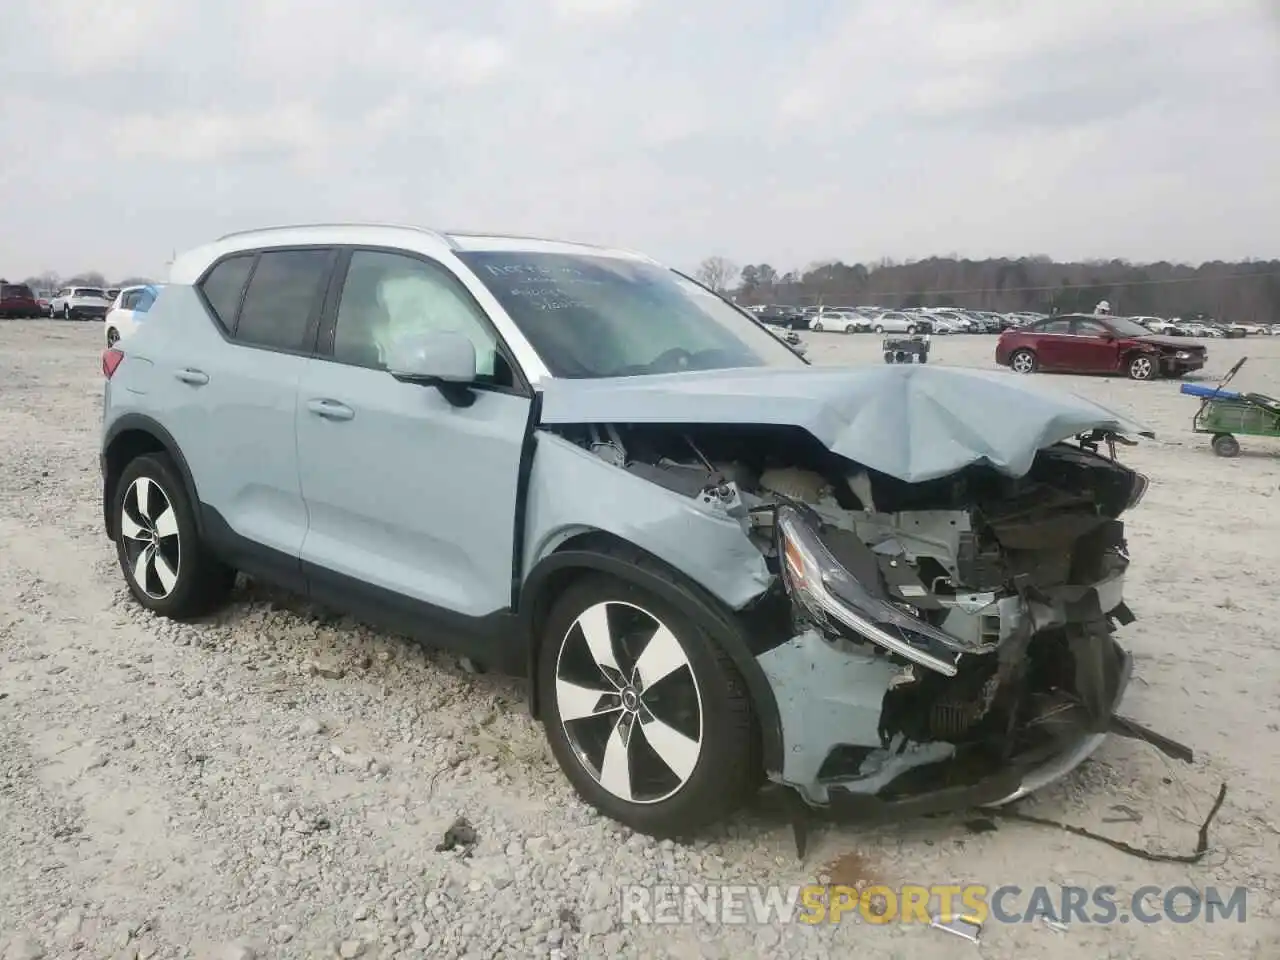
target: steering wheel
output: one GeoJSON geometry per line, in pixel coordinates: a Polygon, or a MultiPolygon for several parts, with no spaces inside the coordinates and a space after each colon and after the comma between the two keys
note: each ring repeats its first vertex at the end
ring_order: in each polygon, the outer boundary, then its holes
{"type": "Polygon", "coordinates": [[[663,352],[645,367],[656,372],[661,372],[669,368],[677,370],[693,356],[690,352],[681,347],[673,347],[663,352]]]}

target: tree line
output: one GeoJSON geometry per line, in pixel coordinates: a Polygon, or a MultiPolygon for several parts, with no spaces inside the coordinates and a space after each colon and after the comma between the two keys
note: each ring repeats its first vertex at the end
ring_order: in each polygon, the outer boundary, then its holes
{"type": "Polygon", "coordinates": [[[25,278],[22,282],[33,290],[50,291],[55,292],[65,286],[71,285],[104,288],[119,288],[153,283],[152,279],[141,277],[128,277],[118,282],[109,282],[104,274],[95,270],[74,274],[68,277],[63,277],[55,272],[47,271],[41,274],[25,278]]]}
{"type": "Polygon", "coordinates": [[[877,305],[899,308],[942,306],[1001,312],[1090,312],[1100,300],[1108,300],[1116,314],[1132,316],[1207,317],[1230,322],[1280,322],[1280,260],[1212,261],[1195,266],[1165,262],[1141,264],[1118,259],[1060,263],[1045,256],[976,260],[951,257],[899,262],[887,259],[868,264],[833,261],[815,263],[802,270],[780,271],[766,262],[740,266],[715,255],[701,262],[694,276],[701,282],[745,305],[765,304],[854,306],[877,305]]]}

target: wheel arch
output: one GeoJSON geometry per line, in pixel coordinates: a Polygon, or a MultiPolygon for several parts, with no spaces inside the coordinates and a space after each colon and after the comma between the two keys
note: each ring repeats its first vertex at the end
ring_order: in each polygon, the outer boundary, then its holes
{"type": "Polygon", "coordinates": [[[193,477],[179,446],[170,433],[154,419],[143,414],[129,413],[113,422],[104,439],[102,451],[103,503],[104,527],[109,538],[114,539],[116,535],[111,508],[119,479],[128,464],[138,457],[152,453],[166,453],[177,468],[195,517],[198,532],[203,535],[201,510],[193,477]]]}
{"type": "Polygon", "coordinates": [[[745,683],[755,717],[764,770],[779,773],[782,768],[782,735],[780,715],[775,695],[753,653],[734,622],[733,612],[694,582],[662,560],[618,536],[601,531],[589,531],[571,537],[532,567],[521,590],[518,614],[527,645],[528,706],[532,716],[541,720],[541,695],[537,665],[540,654],[543,628],[555,599],[576,580],[593,573],[602,573],[642,588],[681,610],[699,625],[732,661],[745,683]]]}

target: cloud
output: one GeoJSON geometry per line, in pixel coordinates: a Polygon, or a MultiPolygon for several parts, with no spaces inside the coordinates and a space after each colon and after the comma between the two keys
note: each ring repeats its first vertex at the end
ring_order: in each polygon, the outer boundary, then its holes
{"type": "Polygon", "coordinates": [[[921,257],[940,252],[1187,259],[1278,256],[1280,117],[1273,107],[1280,82],[1280,21],[1267,0],[1086,0],[1048,5],[1009,0],[834,0],[792,5],[766,0],[493,0],[483,5],[334,0],[124,0],[99,12],[72,0],[10,0],[0,41],[0,100],[3,104],[0,263],[6,275],[44,269],[156,272],[172,250],[254,223],[342,218],[380,219],[571,237],[641,248],[682,267],[713,253],[787,268],[816,260],[921,257]]]}

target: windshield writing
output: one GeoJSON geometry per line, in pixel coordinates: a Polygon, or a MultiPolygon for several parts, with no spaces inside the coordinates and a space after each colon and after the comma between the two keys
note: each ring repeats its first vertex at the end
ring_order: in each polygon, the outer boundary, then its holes
{"type": "Polygon", "coordinates": [[[615,257],[525,252],[464,252],[458,254],[499,301],[556,378],[594,378],[757,366],[803,366],[805,362],[775,337],[724,300],[665,267],[615,257]]]}

